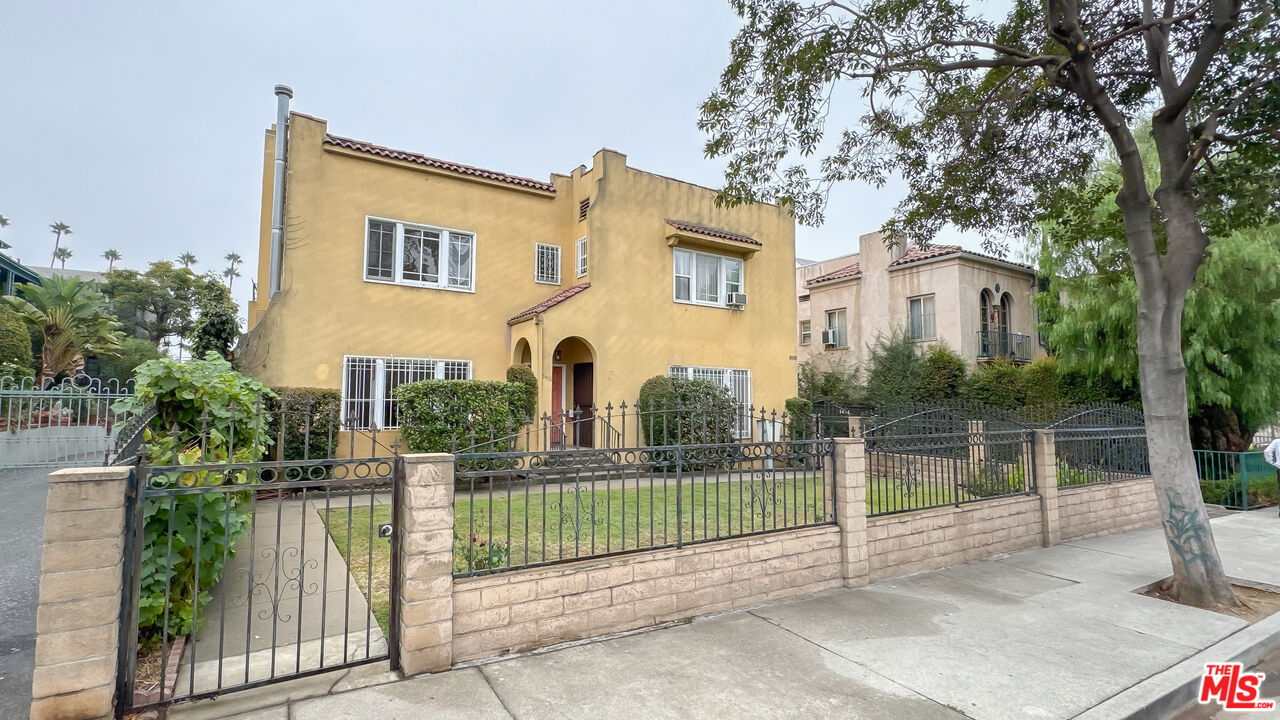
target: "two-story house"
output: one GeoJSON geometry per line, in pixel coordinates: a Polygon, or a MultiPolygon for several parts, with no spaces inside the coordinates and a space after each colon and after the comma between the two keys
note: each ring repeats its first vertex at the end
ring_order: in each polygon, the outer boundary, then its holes
{"type": "Polygon", "coordinates": [[[875,339],[901,329],[922,346],[942,342],[972,364],[999,358],[1025,363],[1045,353],[1037,338],[1036,316],[1032,298],[1037,277],[1031,267],[945,244],[922,248],[903,246],[886,247],[882,232],[860,236],[858,253],[816,262],[799,261],[794,275],[797,301],[797,357],[801,361],[817,358],[827,367],[840,363],[849,369],[860,367],[875,339]]]}
{"type": "MultiPolygon", "coordinates": [[[[741,407],[780,407],[796,390],[793,295],[794,223],[786,208],[765,204],[718,208],[714,190],[628,167],[626,156],[606,148],[595,153],[591,164],[538,181],[330,134],[325,120],[281,111],[288,131],[277,162],[276,129],[266,132],[258,296],[249,308],[249,332],[239,357],[242,368],[270,385],[340,388],[344,426],[396,428],[393,392],[399,384],[428,378],[501,380],[512,363],[529,365],[538,379],[538,414],[575,416],[574,445],[592,444],[591,406],[634,404],[641,384],[651,376],[671,374],[723,383],[741,407]],[[285,178],[278,198],[275,177],[285,178]]],[[[755,432],[744,415],[738,433],[745,438],[755,432]]]]}

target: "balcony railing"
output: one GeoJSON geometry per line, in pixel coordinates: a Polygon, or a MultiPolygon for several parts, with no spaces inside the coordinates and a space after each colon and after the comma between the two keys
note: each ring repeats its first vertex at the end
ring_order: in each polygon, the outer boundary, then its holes
{"type": "Polygon", "coordinates": [[[1005,359],[1017,362],[1031,362],[1033,351],[1032,338],[1028,335],[1016,333],[993,331],[979,331],[979,359],[1005,359]]]}

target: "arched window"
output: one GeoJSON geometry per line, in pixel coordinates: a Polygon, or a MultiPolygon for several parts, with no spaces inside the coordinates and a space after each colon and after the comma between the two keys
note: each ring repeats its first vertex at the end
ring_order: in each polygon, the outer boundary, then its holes
{"type": "Polygon", "coordinates": [[[999,328],[1000,332],[1006,334],[1010,332],[1013,300],[1011,295],[1007,292],[1002,295],[1000,303],[1000,321],[999,328]]]}
{"type": "Polygon", "coordinates": [[[994,299],[990,290],[984,289],[980,295],[980,328],[984,336],[994,328],[994,322],[995,318],[993,314],[994,299]]]}

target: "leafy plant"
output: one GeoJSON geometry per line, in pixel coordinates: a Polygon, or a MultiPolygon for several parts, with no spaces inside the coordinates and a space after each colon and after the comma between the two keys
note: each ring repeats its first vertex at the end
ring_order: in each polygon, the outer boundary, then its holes
{"type": "Polygon", "coordinates": [[[453,554],[453,572],[457,573],[505,567],[509,562],[510,546],[508,541],[496,540],[491,543],[473,533],[467,537],[455,531],[453,554]]]}
{"type": "Polygon", "coordinates": [[[730,443],[734,441],[738,408],[726,387],[706,381],[656,376],[642,383],[636,405],[645,442],[650,445],[677,445],[730,443]]]}
{"type": "Polygon", "coordinates": [[[70,373],[82,368],[85,354],[111,355],[117,351],[123,336],[119,329],[121,325],[108,311],[105,299],[92,284],[73,278],[54,276],[43,280],[41,285],[20,284],[22,296],[5,296],[1,299],[9,304],[27,325],[41,335],[40,376],[46,378],[52,378],[62,373],[70,373]]]}
{"type": "Polygon", "coordinates": [[[1013,409],[1027,404],[1027,397],[1024,386],[1024,379],[1021,367],[1007,360],[994,360],[976,367],[971,377],[969,395],[972,400],[1001,409],[1013,409]]]}
{"type": "Polygon", "coordinates": [[[789,427],[790,439],[795,440],[802,440],[809,439],[816,431],[814,424],[814,405],[812,401],[798,396],[785,400],[785,405],[789,427]]]}
{"type": "Polygon", "coordinates": [[[943,344],[937,344],[930,347],[918,361],[918,370],[919,374],[915,400],[922,402],[936,402],[960,398],[965,391],[968,369],[966,362],[961,356],[943,344]]]}
{"type": "Polygon", "coordinates": [[[104,382],[114,380],[121,385],[133,378],[135,370],[143,363],[160,358],[162,354],[155,344],[143,338],[127,337],[121,341],[120,347],[114,356],[96,356],[98,367],[96,376],[104,382]]]}
{"type": "Polygon", "coordinates": [[[273,429],[277,432],[276,454],[279,459],[288,460],[319,459],[331,457],[341,429],[340,423],[341,396],[338,390],[324,388],[278,387],[273,389],[276,397],[266,401],[266,411],[273,418],[279,418],[281,425],[273,429]]]}
{"type": "Polygon", "coordinates": [[[6,304],[0,304],[0,378],[20,379],[34,375],[31,337],[27,326],[13,308],[6,304]]]}
{"type": "Polygon", "coordinates": [[[531,368],[525,365],[513,365],[506,371],[506,379],[508,383],[515,383],[521,386],[522,390],[513,408],[516,412],[519,419],[526,423],[532,422],[536,411],[537,397],[537,380],[531,368]]]}
{"type": "Polygon", "coordinates": [[[1021,493],[1028,491],[1026,476],[1021,459],[1013,463],[1006,463],[990,460],[977,461],[971,465],[969,481],[964,484],[964,490],[970,495],[976,497],[993,497],[1021,493]]]}
{"type": "Polygon", "coordinates": [[[887,335],[879,335],[869,349],[867,380],[867,401],[876,408],[913,403],[919,395],[920,366],[914,343],[901,328],[887,335]]]}
{"type": "Polygon", "coordinates": [[[229,289],[216,282],[208,281],[197,292],[196,306],[199,314],[190,335],[193,355],[202,356],[211,350],[226,358],[230,358],[232,347],[239,333],[238,309],[231,297],[229,289]]]}

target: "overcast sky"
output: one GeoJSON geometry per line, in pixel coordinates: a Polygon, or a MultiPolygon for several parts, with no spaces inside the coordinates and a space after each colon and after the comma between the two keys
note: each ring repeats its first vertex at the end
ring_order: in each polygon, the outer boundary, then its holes
{"type": "MultiPolygon", "coordinates": [[[[247,261],[234,293],[243,304],[256,266],[263,132],[274,121],[273,85],[284,82],[295,89],[294,109],[326,119],[332,133],[538,179],[588,163],[594,151],[606,146],[626,153],[631,166],[718,188],[724,165],[703,158],[703,136],[696,127],[698,105],[715,86],[739,19],[719,0],[619,2],[241,2],[189,3],[8,2],[0,54],[0,213],[13,221],[0,235],[25,264],[48,266],[54,241],[47,225],[58,220],[72,225],[70,267],[104,270],[103,250],[117,248],[130,268],[192,250],[202,271],[222,271],[226,253],[236,251],[247,261]]],[[[881,188],[847,184],[834,192],[823,228],[799,228],[797,255],[815,259],[853,252],[858,235],[878,228],[904,193],[900,183],[881,188]]]]}

